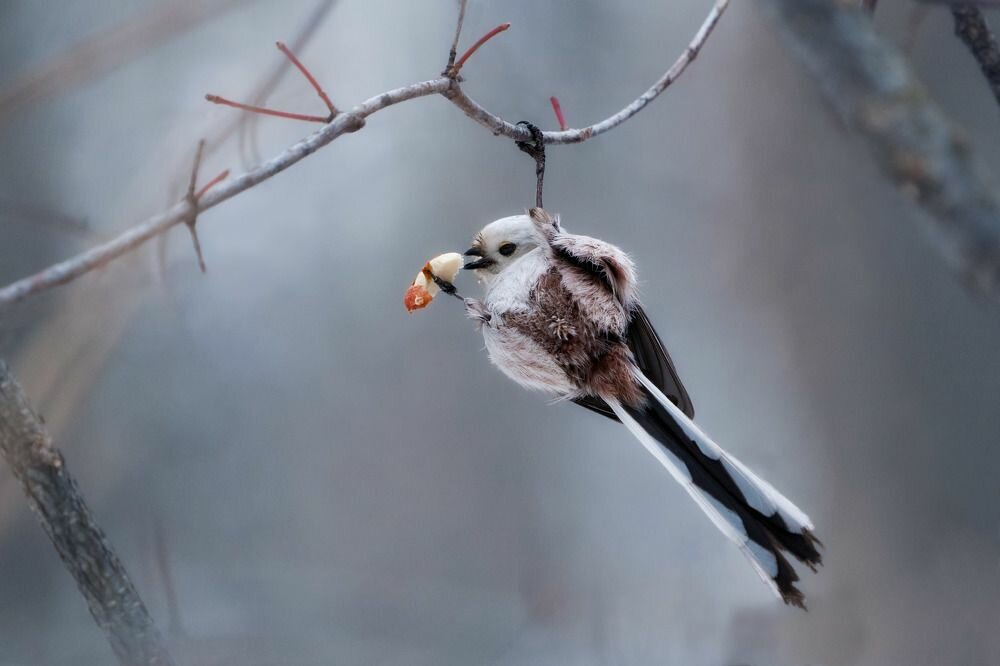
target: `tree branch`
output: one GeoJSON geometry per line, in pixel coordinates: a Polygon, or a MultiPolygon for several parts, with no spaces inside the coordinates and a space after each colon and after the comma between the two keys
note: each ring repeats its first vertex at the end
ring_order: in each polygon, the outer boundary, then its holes
{"type": "Polygon", "coordinates": [[[447,76],[455,63],[457,55],[457,49],[460,38],[467,6],[467,0],[458,0],[459,5],[459,9],[454,37],[449,51],[449,55],[446,67],[442,74],[447,76]]]}
{"type": "Polygon", "coordinates": [[[0,360],[0,452],[22,486],[32,508],[86,600],[92,615],[107,637],[120,663],[126,666],[166,666],[173,663],[162,639],[122,564],[82,498],[61,454],[53,445],[39,417],[34,413],[25,396],[4,363],[0,360]]]}
{"type": "Polygon", "coordinates": [[[950,265],[973,287],[994,294],[1000,281],[1000,196],[986,167],[975,157],[964,135],[934,102],[900,53],[876,32],[869,16],[858,8],[848,8],[834,0],[760,0],[778,19],[789,45],[817,81],[828,102],[867,142],[886,176],[933,217],[938,248],[950,265]]]}
{"type": "Polygon", "coordinates": [[[951,10],[954,20],[956,34],[966,46],[979,64],[984,75],[996,100],[1000,103],[1000,48],[981,10],[973,4],[951,5],[951,10]]]}
{"type": "MultiPolygon", "coordinates": [[[[562,131],[543,132],[543,139],[546,144],[564,144],[579,143],[614,129],[638,113],[670,86],[696,57],[728,6],[730,0],[716,0],[715,4],[688,46],[661,78],[635,100],[613,115],[587,127],[562,131]]],[[[455,86],[444,95],[470,117],[489,129],[496,135],[501,135],[516,141],[532,141],[531,133],[524,127],[513,124],[491,113],[463,92],[459,86],[455,86]]]]}
{"type": "MultiPolygon", "coordinates": [[[[283,171],[344,134],[360,130],[369,116],[389,106],[420,97],[441,94],[470,117],[499,135],[518,141],[531,141],[532,135],[526,128],[511,123],[485,109],[463,92],[458,81],[445,76],[395,89],[373,97],[348,112],[339,114],[331,122],[270,160],[218,186],[195,203],[183,201],[133,227],[110,241],[0,288],[0,309],[72,280],[113,260],[194,215],[209,209],[283,171]]],[[[589,127],[542,133],[543,142],[553,144],[580,143],[614,129],[638,113],[675,81],[695,58],[728,5],[730,0],[717,0],[689,45],[662,77],[637,99],[615,114],[589,127]]]]}

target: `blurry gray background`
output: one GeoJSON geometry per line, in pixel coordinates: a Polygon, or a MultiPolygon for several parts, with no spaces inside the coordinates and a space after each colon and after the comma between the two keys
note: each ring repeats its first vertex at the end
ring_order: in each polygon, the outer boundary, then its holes
{"type": "MultiPolygon", "coordinates": [[[[293,169],[203,215],[199,224],[209,272],[200,275],[184,228],[171,232],[160,265],[155,242],[121,262],[0,315],[0,349],[47,420],[87,496],[182,664],[697,664],[773,666],[1000,663],[1000,309],[963,291],[925,237],[923,218],[875,172],[865,148],[833,118],[755,3],[736,2],[683,80],[632,121],[593,142],[550,150],[546,202],[572,231],[600,236],[632,252],[642,273],[644,301],[692,393],[702,427],[810,513],[826,546],[826,568],[803,578],[810,613],[783,607],[684,493],[623,429],[595,415],[521,391],[489,366],[479,338],[453,301],[407,316],[401,295],[421,263],[438,252],[463,249],[476,229],[533,202],[531,161],[439,99],[421,99],[386,111],[293,169]]],[[[180,198],[196,141],[236,119],[238,112],[203,102],[206,91],[242,99],[280,58],[272,42],[291,39],[316,2],[241,2],[125,59],[123,65],[0,116],[0,278],[4,284],[111,235],[180,198]],[[85,235],[47,223],[60,214],[87,221],[85,235]]],[[[466,66],[467,90],[497,114],[553,127],[548,96],[559,95],[571,126],[594,122],[636,97],[682,50],[709,9],[710,2],[471,1],[462,45],[504,20],[514,24],[466,66]]],[[[0,664],[107,664],[114,658],[5,467],[0,483],[0,664]]],[[[300,54],[341,107],[440,72],[454,26],[454,1],[342,0],[300,54]]],[[[896,43],[912,42],[912,61],[949,113],[969,130],[983,157],[1000,173],[1000,115],[975,64],[954,37],[947,11],[935,9],[912,35],[909,2],[882,3],[877,24],[896,43]]],[[[153,1],[6,2],[0,8],[0,89],[87,38],[151,10],[153,1]]],[[[259,155],[270,157],[315,127],[266,117],[257,123],[259,155]]],[[[321,114],[322,106],[304,80],[290,72],[269,102],[276,107],[321,114]]],[[[244,165],[235,138],[205,160],[204,176],[244,165]]]]}

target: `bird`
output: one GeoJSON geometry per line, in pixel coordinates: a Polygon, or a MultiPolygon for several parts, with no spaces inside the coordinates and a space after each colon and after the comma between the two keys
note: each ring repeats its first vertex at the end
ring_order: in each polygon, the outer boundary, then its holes
{"type": "Polygon", "coordinates": [[[787,604],[806,609],[804,595],[796,585],[800,578],[786,555],[790,555],[814,572],[823,563],[813,523],[802,510],[717,444],[694,423],[694,407],[672,361],[638,299],[636,267],[628,254],[611,243],[564,231],[558,216],[536,206],[523,214],[498,219],[479,230],[465,256],[463,268],[472,272],[484,286],[483,299],[464,298],[466,315],[481,329],[491,363],[521,386],[548,394],[558,401],[570,401],[624,425],[667,471],[678,481],[724,535],[736,544],[771,590],[787,604]]]}

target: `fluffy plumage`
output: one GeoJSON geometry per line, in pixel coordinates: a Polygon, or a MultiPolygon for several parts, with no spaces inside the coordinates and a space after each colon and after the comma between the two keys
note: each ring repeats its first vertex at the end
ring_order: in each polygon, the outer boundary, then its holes
{"type": "Polygon", "coordinates": [[[626,252],[597,239],[566,233],[557,218],[536,207],[526,215],[504,218],[486,226],[475,238],[465,267],[475,270],[487,287],[484,300],[466,300],[468,315],[480,324],[491,361],[509,377],[526,388],[545,391],[621,422],[684,487],[725,535],[736,543],[763,579],[787,603],[804,607],[803,596],[794,583],[799,579],[785,552],[814,569],[822,562],[810,520],[801,510],[716,444],[693,423],[694,408],[672,362],[637,300],[635,267],[626,252]]]}

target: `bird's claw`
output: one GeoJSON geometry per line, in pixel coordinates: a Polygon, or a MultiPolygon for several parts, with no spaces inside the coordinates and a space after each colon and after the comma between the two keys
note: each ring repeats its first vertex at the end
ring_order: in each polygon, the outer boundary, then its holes
{"type": "Polygon", "coordinates": [[[476,322],[479,326],[488,325],[493,317],[483,303],[477,299],[469,298],[464,299],[467,317],[476,322]]]}

